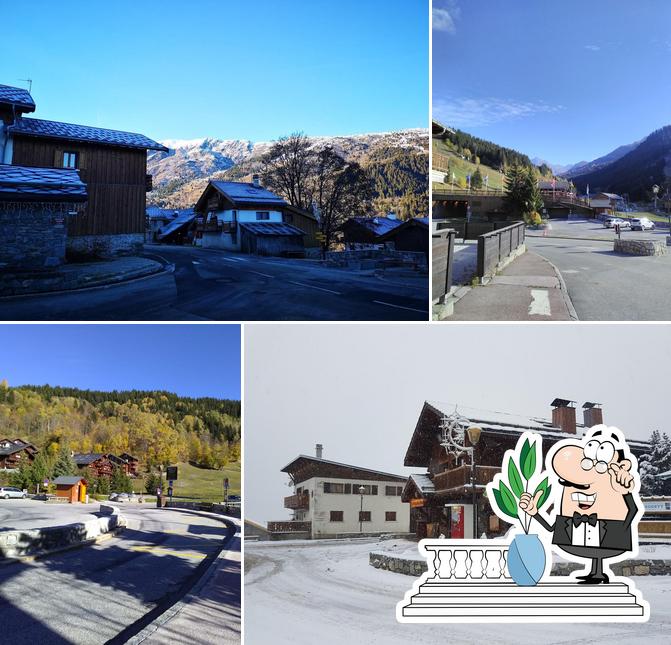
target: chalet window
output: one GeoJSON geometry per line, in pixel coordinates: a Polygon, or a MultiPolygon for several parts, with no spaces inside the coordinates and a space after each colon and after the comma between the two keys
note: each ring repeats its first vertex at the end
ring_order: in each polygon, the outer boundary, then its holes
{"type": "Polygon", "coordinates": [[[79,167],[79,153],[72,151],[63,151],[63,168],[75,169],[79,167]]]}
{"type": "Polygon", "coordinates": [[[362,522],[370,522],[371,520],[371,511],[360,511],[359,514],[359,521],[362,522]]]}
{"type": "Polygon", "coordinates": [[[360,494],[360,488],[362,485],[364,489],[363,494],[366,495],[378,495],[378,485],[371,485],[353,484],[352,487],[352,494],[360,494]]]}
{"type": "Polygon", "coordinates": [[[396,512],[390,511],[386,511],[385,514],[385,521],[396,521],[396,512]]]}
{"type": "Polygon", "coordinates": [[[341,483],[324,482],[324,493],[341,494],[345,493],[345,484],[341,483]]]}
{"type": "Polygon", "coordinates": [[[256,212],[256,220],[269,220],[270,216],[270,212],[264,211],[266,212],[256,212]]]}
{"type": "Polygon", "coordinates": [[[330,511],[330,522],[343,522],[344,520],[344,512],[342,511],[330,511]]]}
{"type": "Polygon", "coordinates": [[[402,494],[403,487],[399,486],[386,486],[385,489],[385,495],[390,496],[401,496],[402,494]]]}

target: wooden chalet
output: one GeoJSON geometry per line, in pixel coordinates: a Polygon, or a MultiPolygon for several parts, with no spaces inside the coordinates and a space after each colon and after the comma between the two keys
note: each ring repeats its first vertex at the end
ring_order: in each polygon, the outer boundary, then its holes
{"type": "Polygon", "coordinates": [[[319,222],[316,216],[309,211],[288,204],[282,208],[282,220],[283,222],[294,226],[301,230],[305,233],[304,240],[304,244],[305,248],[312,248],[320,246],[317,236],[320,230],[319,222]]]}
{"type": "MultiPolygon", "coordinates": [[[[455,405],[425,402],[421,411],[404,459],[404,466],[425,468],[424,472],[411,474],[403,492],[403,501],[410,504],[410,530],[419,538],[440,536],[472,538],[472,466],[468,452],[458,455],[448,452],[443,441],[443,421],[455,412],[455,405]]],[[[604,422],[600,404],[588,403],[583,404],[584,423],[577,423],[574,402],[556,398],[552,403],[551,419],[545,419],[458,407],[458,413],[466,420],[465,424],[479,426],[483,430],[475,449],[475,481],[479,534],[498,535],[509,529],[493,512],[484,494],[486,486],[500,470],[505,452],[514,448],[520,435],[527,430],[537,433],[543,437],[543,455],[555,443],[572,435],[581,436],[584,429],[604,422]]],[[[647,442],[628,441],[631,450],[638,456],[649,449],[647,442]]],[[[464,431],[464,446],[470,447],[468,436],[464,431]]]]}
{"type": "Polygon", "coordinates": [[[402,224],[402,222],[394,217],[352,217],[345,221],[341,226],[341,230],[343,234],[343,240],[347,248],[354,248],[380,244],[380,238],[402,224]]]}
{"type": "Polygon", "coordinates": [[[5,439],[0,440],[0,469],[12,470],[17,469],[24,463],[30,463],[34,460],[38,450],[33,444],[17,438],[13,439],[5,439]]]}
{"type": "Polygon", "coordinates": [[[429,217],[422,218],[411,218],[403,222],[378,238],[380,242],[385,244],[390,243],[396,251],[406,251],[421,252],[425,253],[428,263],[429,251],[429,217]]]}
{"type": "Polygon", "coordinates": [[[69,253],[85,255],[107,255],[135,251],[144,243],[146,192],[152,189],[151,176],[146,173],[147,150],[168,151],[166,147],[140,134],[33,118],[24,115],[35,110],[35,104],[29,93],[23,89],[0,85],[0,162],[12,166],[76,170],[86,188],[88,203],[67,220],[67,243],[69,253]]]}
{"type": "Polygon", "coordinates": [[[76,453],[72,455],[72,459],[80,470],[89,469],[93,476],[98,477],[106,476],[111,477],[115,463],[108,454],[96,453],[76,453]]]}
{"type": "Polygon", "coordinates": [[[139,459],[125,452],[117,456],[125,463],[124,470],[126,474],[132,477],[137,477],[139,473],[139,459]]]}

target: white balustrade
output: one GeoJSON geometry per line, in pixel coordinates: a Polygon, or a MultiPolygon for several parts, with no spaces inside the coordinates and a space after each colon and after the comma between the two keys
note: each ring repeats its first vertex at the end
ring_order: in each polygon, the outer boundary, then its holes
{"type": "Polygon", "coordinates": [[[423,551],[427,560],[429,574],[426,581],[437,582],[450,581],[457,582],[480,581],[511,581],[507,567],[507,560],[509,543],[502,540],[456,540],[444,539],[442,540],[423,540],[420,544],[420,552],[423,551]]]}

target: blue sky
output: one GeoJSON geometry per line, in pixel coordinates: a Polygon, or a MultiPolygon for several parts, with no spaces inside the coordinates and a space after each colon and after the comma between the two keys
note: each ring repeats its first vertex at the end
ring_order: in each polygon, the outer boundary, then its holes
{"type": "Polygon", "coordinates": [[[240,326],[209,324],[205,325],[0,325],[0,379],[7,379],[10,385],[33,384],[48,384],[99,390],[160,389],[187,396],[209,396],[234,399],[240,399],[240,326]]]}
{"type": "Polygon", "coordinates": [[[671,3],[652,0],[568,0],[553,3],[534,0],[496,1],[434,0],[433,19],[433,117],[476,135],[555,163],[571,163],[596,158],[623,144],[634,142],[660,127],[671,124],[671,87],[666,76],[671,62],[671,3]]]}
{"type": "Polygon", "coordinates": [[[32,78],[37,117],[140,132],[156,139],[186,139],[206,136],[227,139],[269,140],[300,130],[310,135],[332,135],[393,130],[428,126],[428,50],[429,12],[426,0],[310,0],[249,0],[245,2],[208,0],[122,0],[110,2],[36,0],[3,8],[0,44],[0,84],[21,85],[19,79],[32,78]]]}

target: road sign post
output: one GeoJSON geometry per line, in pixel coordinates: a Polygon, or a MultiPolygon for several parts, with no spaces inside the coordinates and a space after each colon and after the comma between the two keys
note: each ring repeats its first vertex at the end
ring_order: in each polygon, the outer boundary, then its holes
{"type": "Polygon", "coordinates": [[[228,512],[228,495],[229,483],[229,479],[227,476],[224,480],[224,501],[226,509],[226,512],[228,512]]]}

